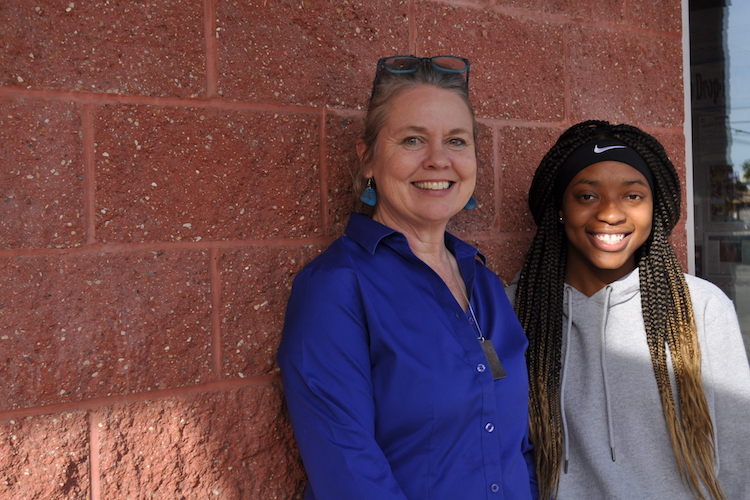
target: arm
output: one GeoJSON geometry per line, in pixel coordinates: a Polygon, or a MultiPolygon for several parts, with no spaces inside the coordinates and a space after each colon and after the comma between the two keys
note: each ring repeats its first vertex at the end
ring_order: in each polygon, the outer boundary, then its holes
{"type": "Polygon", "coordinates": [[[747,480],[747,451],[750,447],[750,427],[747,422],[750,415],[750,369],[736,314],[730,302],[726,300],[727,304],[706,327],[705,340],[708,350],[711,376],[710,381],[714,395],[715,413],[715,427],[718,474],[720,482],[727,498],[750,498],[750,484],[747,480]]]}
{"type": "Polygon", "coordinates": [[[279,358],[291,420],[313,493],[318,500],[349,498],[383,500],[406,500],[391,472],[390,465],[374,437],[375,412],[370,375],[370,355],[368,334],[361,297],[354,276],[346,283],[326,270],[301,274],[295,282],[288,305],[279,358]]]}

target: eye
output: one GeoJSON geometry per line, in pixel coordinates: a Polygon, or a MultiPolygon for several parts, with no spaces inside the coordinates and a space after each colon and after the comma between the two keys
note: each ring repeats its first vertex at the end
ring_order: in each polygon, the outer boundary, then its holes
{"type": "Polygon", "coordinates": [[[579,195],[579,197],[581,200],[588,201],[594,199],[594,195],[592,194],[587,193],[579,195]]]}
{"type": "Polygon", "coordinates": [[[418,147],[422,142],[420,138],[415,136],[405,137],[401,142],[401,144],[407,147],[412,148],[418,147]]]}
{"type": "Polygon", "coordinates": [[[644,197],[646,196],[636,193],[630,193],[632,194],[628,194],[625,198],[629,201],[640,201],[646,198],[644,197]]]}
{"type": "Polygon", "coordinates": [[[448,145],[454,148],[462,148],[467,146],[467,142],[465,139],[461,138],[452,138],[447,141],[448,145]]]}

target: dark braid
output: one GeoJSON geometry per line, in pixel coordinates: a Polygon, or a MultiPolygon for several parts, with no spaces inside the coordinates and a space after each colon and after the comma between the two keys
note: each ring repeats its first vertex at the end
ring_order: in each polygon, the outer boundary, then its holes
{"type": "Polygon", "coordinates": [[[530,434],[534,447],[541,499],[546,500],[555,497],[559,480],[562,451],[562,421],[560,401],[564,282],[568,245],[563,226],[558,220],[559,207],[555,205],[554,188],[559,167],[573,151],[590,140],[601,138],[616,138],[636,150],[646,162],[653,175],[654,207],[651,236],[637,252],[643,317],[654,372],[675,457],[683,481],[696,498],[706,500],[701,491],[701,483],[714,500],[725,500],[714,467],[714,432],[700,376],[700,353],[689,291],[680,265],[669,242],[669,235],[680,219],[681,188],[678,175],[662,146],[655,138],[635,127],[627,125],[614,125],[601,121],[587,121],[570,127],[543,158],[535,174],[529,193],[529,206],[537,228],[520,276],[516,294],[515,309],[529,339],[527,357],[530,385],[530,434]],[[668,368],[668,356],[671,357],[680,409],[678,414],[668,368]]]}

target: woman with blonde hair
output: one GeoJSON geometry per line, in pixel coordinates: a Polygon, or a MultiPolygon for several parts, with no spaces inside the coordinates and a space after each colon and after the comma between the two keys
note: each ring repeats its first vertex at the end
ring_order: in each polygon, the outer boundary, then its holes
{"type": "Polygon", "coordinates": [[[524,355],[527,341],[497,276],[487,268],[478,250],[445,231],[449,220],[463,209],[473,209],[477,167],[474,113],[468,98],[469,60],[450,56],[426,58],[396,56],[379,60],[363,136],[356,146],[362,164],[354,184],[370,216],[352,213],[344,235],[301,271],[293,283],[278,357],[290,416],[308,478],[306,500],[414,500],[501,499],[528,500],[537,498],[532,454],[528,439],[528,384],[524,355]]]}

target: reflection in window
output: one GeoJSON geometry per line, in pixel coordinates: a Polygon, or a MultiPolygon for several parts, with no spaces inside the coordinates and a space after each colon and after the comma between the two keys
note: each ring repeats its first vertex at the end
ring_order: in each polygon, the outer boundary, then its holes
{"type": "Polygon", "coordinates": [[[750,352],[750,27],[750,0],[689,0],[690,22],[691,89],[695,242],[695,274],[716,283],[735,303],[748,352],[750,352]]]}

